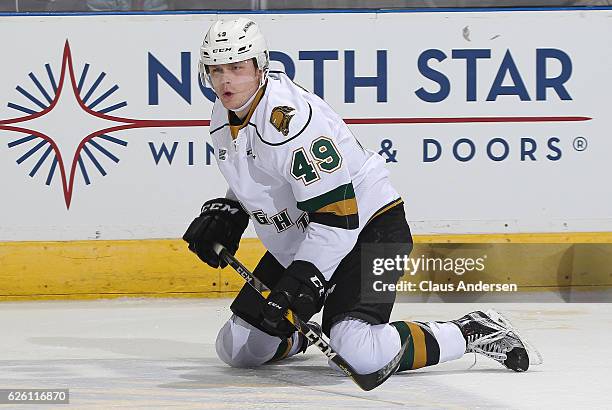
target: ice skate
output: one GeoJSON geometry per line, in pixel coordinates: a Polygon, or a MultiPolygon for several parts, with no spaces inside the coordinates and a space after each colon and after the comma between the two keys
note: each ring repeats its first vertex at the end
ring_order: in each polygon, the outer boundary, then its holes
{"type": "Polygon", "coordinates": [[[466,340],[466,353],[478,353],[497,361],[509,369],[519,372],[526,371],[530,364],[538,364],[542,362],[541,355],[526,342],[503,316],[491,308],[487,312],[478,311],[472,312],[453,322],[459,326],[466,340]]]}

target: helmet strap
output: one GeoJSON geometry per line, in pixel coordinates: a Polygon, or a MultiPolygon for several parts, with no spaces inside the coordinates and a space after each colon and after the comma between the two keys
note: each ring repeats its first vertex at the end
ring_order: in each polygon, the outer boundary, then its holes
{"type": "Polygon", "coordinates": [[[246,102],[244,105],[232,111],[236,112],[240,112],[244,110],[248,107],[249,107],[251,103],[252,103],[260,89],[261,89],[261,85],[246,102]]]}
{"type": "Polygon", "coordinates": [[[255,91],[251,97],[246,101],[244,105],[232,111],[236,112],[240,112],[246,109],[252,103],[256,96],[264,85],[266,84],[267,77],[262,70],[262,75],[260,80],[259,87],[255,91]]]}

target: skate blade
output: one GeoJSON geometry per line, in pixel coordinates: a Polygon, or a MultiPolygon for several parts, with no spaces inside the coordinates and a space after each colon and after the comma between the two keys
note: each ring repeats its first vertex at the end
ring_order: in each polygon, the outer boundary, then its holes
{"type": "Polygon", "coordinates": [[[529,365],[539,365],[543,364],[543,358],[540,352],[524,337],[516,330],[508,319],[503,315],[494,309],[489,309],[484,313],[488,316],[493,320],[505,327],[511,330],[519,339],[523,344],[528,354],[529,360],[529,365]]]}

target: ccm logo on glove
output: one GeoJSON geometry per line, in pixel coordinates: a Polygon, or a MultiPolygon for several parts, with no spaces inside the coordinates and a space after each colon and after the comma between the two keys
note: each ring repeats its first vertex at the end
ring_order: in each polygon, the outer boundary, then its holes
{"type": "Polygon", "coordinates": [[[222,245],[233,255],[237,251],[241,237],[248,224],[249,216],[242,208],[238,202],[225,198],[219,198],[208,201],[202,206],[200,215],[194,219],[182,238],[189,244],[189,249],[196,254],[203,261],[214,268],[224,267],[228,264],[223,260],[221,260],[214,250],[214,244],[218,243],[222,245]]]}
{"type": "Polygon", "coordinates": [[[310,278],[311,281],[315,287],[315,288],[319,288],[319,296],[321,297],[323,296],[325,292],[325,288],[323,283],[319,277],[315,275],[310,278]]]}
{"type": "Polygon", "coordinates": [[[243,210],[239,207],[233,207],[227,203],[211,202],[209,201],[202,206],[201,213],[209,212],[213,211],[224,212],[228,212],[233,215],[243,210]]]}

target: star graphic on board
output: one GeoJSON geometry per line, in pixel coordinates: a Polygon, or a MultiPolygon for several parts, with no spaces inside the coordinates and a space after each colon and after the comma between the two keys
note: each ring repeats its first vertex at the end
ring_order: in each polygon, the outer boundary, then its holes
{"type": "Polygon", "coordinates": [[[35,174],[52,152],[54,157],[46,184],[49,185],[56,169],[59,169],[66,208],[69,209],[74,192],[75,175],[78,165],[88,185],[89,181],[84,165],[85,155],[103,175],[107,174],[92,152],[94,148],[114,161],[119,163],[119,159],[102,146],[96,139],[101,139],[127,147],[127,142],[109,134],[119,131],[140,128],[196,127],[210,125],[210,120],[144,120],[114,116],[108,113],[128,105],[125,101],[100,110],[94,109],[118,88],[116,85],[92,102],[88,101],[106,73],[101,74],[86,94],[82,98],[81,91],[89,65],[86,64],[78,84],[68,39],[64,47],[59,81],[56,86],[49,64],[46,67],[55,95],[53,99],[31,72],[30,77],[38,88],[48,105],[21,87],[15,88],[41,109],[37,111],[11,103],[9,107],[25,112],[28,115],[0,121],[0,130],[27,135],[7,144],[12,148],[30,141],[36,141],[36,145],[18,159],[16,163],[21,163],[38,150],[47,147],[29,175],[35,174]]]}

